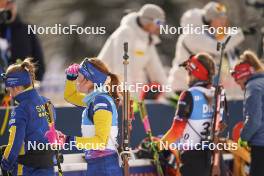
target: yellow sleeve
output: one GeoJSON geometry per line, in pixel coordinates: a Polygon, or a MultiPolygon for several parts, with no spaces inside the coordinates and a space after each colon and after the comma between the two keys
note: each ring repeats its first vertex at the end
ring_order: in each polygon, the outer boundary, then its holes
{"type": "Polygon", "coordinates": [[[10,134],[9,137],[8,144],[4,152],[3,158],[4,157],[6,159],[8,159],[12,148],[15,140],[16,132],[16,126],[11,126],[9,130],[10,134]]]}
{"type": "Polygon", "coordinates": [[[77,137],[75,138],[76,144],[77,147],[81,149],[88,149],[86,150],[94,149],[104,150],[106,146],[108,141],[108,137],[109,137],[112,124],[112,114],[110,111],[104,110],[99,110],[95,112],[94,117],[95,135],[92,137],[77,137]]]}
{"type": "Polygon", "coordinates": [[[87,107],[86,106],[86,105],[82,100],[85,98],[85,94],[78,92],[76,88],[76,81],[74,81],[66,80],[66,82],[64,92],[64,99],[68,102],[77,106],[87,107]]]}

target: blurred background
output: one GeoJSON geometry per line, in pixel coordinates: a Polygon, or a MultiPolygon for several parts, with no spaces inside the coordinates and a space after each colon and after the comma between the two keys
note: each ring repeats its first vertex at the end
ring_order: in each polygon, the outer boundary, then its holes
{"type": "MultiPolygon", "coordinates": [[[[44,27],[52,27],[59,23],[63,26],[77,25],[83,27],[89,26],[98,27],[102,26],[106,28],[106,33],[102,35],[79,35],[75,33],[70,35],[58,34],[47,34],[37,35],[40,44],[43,50],[45,70],[43,78],[38,89],[42,95],[50,99],[56,107],[57,116],[62,118],[57,118],[56,127],[67,134],[80,135],[81,113],[81,109],[71,107],[63,98],[65,81],[65,68],[72,63],[78,63],[86,57],[96,57],[99,53],[110,35],[119,27],[122,17],[131,12],[137,11],[145,4],[150,3],[159,5],[166,13],[166,24],[176,27],[180,26],[180,20],[183,14],[189,9],[198,8],[203,8],[210,0],[121,0],[8,0],[16,3],[18,8],[18,14],[24,23],[44,27]]],[[[264,13],[264,0],[220,0],[216,2],[223,3],[226,7],[230,25],[238,27],[243,31],[245,38],[236,48],[241,53],[246,49],[250,49],[257,53],[260,59],[263,59],[264,13]]],[[[157,136],[165,133],[170,126],[175,113],[175,106],[168,106],[162,103],[154,103],[150,101],[148,105],[150,119],[153,130],[153,135],[157,136]],[[162,127],[160,123],[162,120],[162,127]]],[[[232,87],[235,83],[228,72],[229,77],[224,81],[231,82],[227,90],[233,90],[227,94],[229,99],[230,113],[231,117],[227,131],[228,136],[235,124],[242,119],[242,103],[243,93],[236,87],[232,87]]],[[[166,77],[169,74],[175,54],[176,43],[180,35],[174,34],[167,34],[160,36],[162,42],[156,46],[158,53],[166,72],[166,77]]],[[[131,139],[131,145],[135,148],[145,136],[144,129],[137,112],[137,118],[133,124],[134,128],[131,139]]],[[[1,126],[0,135],[0,145],[6,143],[8,138],[8,127],[7,129],[9,111],[4,112],[4,107],[0,112],[0,122],[1,126]]],[[[22,49],[23,42],[17,47],[22,49]]],[[[122,58],[120,58],[120,66],[122,66],[122,58]]],[[[26,33],[25,39],[30,38],[26,33]]],[[[179,84],[184,84],[178,80],[179,84]]],[[[0,35],[1,33],[1,26],[0,24],[0,35]]],[[[6,0],[0,0],[1,2],[6,0]]]]}
{"type": "MultiPolygon", "coordinates": [[[[106,34],[102,35],[42,35],[38,35],[43,49],[46,67],[46,71],[41,86],[41,91],[48,97],[52,99],[55,104],[64,104],[63,97],[63,89],[65,77],[64,70],[68,64],[81,61],[82,58],[87,57],[97,56],[100,50],[111,33],[119,26],[121,18],[128,12],[133,11],[137,11],[144,3],[153,3],[162,7],[166,13],[166,24],[173,26],[179,26],[180,18],[185,11],[191,8],[202,8],[209,0],[157,0],[153,1],[147,0],[83,0],[62,0],[58,1],[50,0],[25,0],[21,1],[16,1],[18,8],[18,12],[22,19],[27,23],[39,26],[53,26],[56,24],[61,24],[64,26],[75,24],[81,26],[106,26],[106,34]]],[[[250,48],[254,51],[259,52],[259,44],[261,29],[264,23],[263,16],[263,9],[253,5],[256,2],[252,1],[247,2],[244,0],[223,0],[218,2],[224,3],[226,6],[231,25],[241,27],[245,35],[245,40],[238,48],[242,50],[250,48]]],[[[179,35],[161,35],[162,43],[157,46],[159,54],[163,64],[168,72],[171,66],[175,51],[175,44],[179,35]]]]}

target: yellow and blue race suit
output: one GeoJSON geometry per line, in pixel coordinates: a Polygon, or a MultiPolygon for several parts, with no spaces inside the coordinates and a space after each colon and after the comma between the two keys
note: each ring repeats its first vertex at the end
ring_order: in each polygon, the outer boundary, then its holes
{"type": "Polygon", "coordinates": [[[76,81],[67,80],[64,94],[65,100],[77,106],[81,106],[85,108],[82,115],[82,137],[70,137],[70,141],[74,141],[77,147],[85,150],[85,158],[88,164],[87,174],[96,175],[110,175],[106,172],[110,172],[115,175],[121,175],[121,169],[118,164],[118,160],[117,153],[115,147],[116,142],[117,144],[118,126],[118,118],[117,109],[113,99],[109,94],[101,89],[95,90],[87,95],[81,93],[76,90],[76,81]],[[105,163],[109,163],[106,167],[105,163]]]}
{"type": "Polygon", "coordinates": [[[10,127],[10,132],[8,144],[5,150],[2,162],[3,169],[8,171],[14,175],[42,176],[50,175],[54,175],[53,164],[53,152],[45,149],[47,148],[38,149],[38,144],[48,144],[48,140],[45,138],[45,134],[49,129],[48,123],[46,118],[47,114],[44,105],[48,100],[45,98],[39,95],[35,89],[31,87],[19,94],[14,98],[18,104],[12,111],[9,123],[10,127]]]}

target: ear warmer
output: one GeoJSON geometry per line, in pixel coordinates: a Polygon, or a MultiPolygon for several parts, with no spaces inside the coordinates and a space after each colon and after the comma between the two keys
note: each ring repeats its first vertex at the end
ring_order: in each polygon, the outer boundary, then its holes
{"type": "Polygon", "coordinates": [[[5,83],[5,86],[8,87],[12,87],[21,86],[30,85],[32,82],[29,72],[25,71],[17,71],[19,72],[15,72],[7,74],[4,73],[2,74],[1,75],[5,83]]]}
{"type": "Polygon", "coordinates": [[[209,79],[209,75],[208,71],[199,61],[193,54],[188,60],[178,66],[184,66],[186,70],[187,70],[193,75],[200,80],[205,81],[207,81],[209,79]]]}
{"type": "Polygon", "coordinates": [[[231,71],[231,73],[232,77],[236,80],[243,78],[252,74],[253,72],[253,71],[250,65],[246,63],[241,63],[243,64],[236,65],[234,69],[234,70],[231,71]]]}
{"type": "Polygon", "coordinates": [[[79,71],[82,75],[83,74],[86,79],[91,81],[95,84],[99,85],[103,85],[105,82],[107,78],[107,75],[99,70],[95,67],[92,64],[87,57],[80,65],[79,71]]]}

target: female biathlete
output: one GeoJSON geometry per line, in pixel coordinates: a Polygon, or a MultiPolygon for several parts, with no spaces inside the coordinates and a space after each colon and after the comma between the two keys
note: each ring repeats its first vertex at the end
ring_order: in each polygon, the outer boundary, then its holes
{"type": "Polygon", "coordinates": [[[22,63],[9,65],[6,73],[2,74],[7,90],[17,105],[12,112],[9,123],[10,127],[10,132],[8,144],[5,150],[1,164],[2,169],[14,175],[39,176],[55,175],[53,167],[54,152],[48,148],[43,150],[31,146],[38,146],[38,144],[47,144],[48,142],[45,134],[49,129],[47,118],[47,113],[44,107],[48,100],[44,97],[40,96],[34,87],[35,73],[35,68],[31,61],[31,59],[27,58],[22,63]]]}
{"type": "Polygon", "coordinates": [[[118,89],[119,81],[117,76],[109,71],[105,64],[95,58],[85,58],[81,64],[73,64],[66,69],[67,78],[64,95],[65,100],[77,106],[85,107],[82,116],[82,137],[77,137],[67,136],[66,142],[75,142],[77,147],[85,150],[85,158],[87,162],[87,176],[108,176],[113,175],[118,176],[122,175],[122,171],[119,165],[117,152],[115,144],[117,143],[118,127],[118,121],[117,106],[119,102],[119,96],[118,89]]]}
{"type": "Polygon", "coordinates": [[[246,147],[249,145],[251,148],[251,153],[250,176],[259,176],[263,175],[264,171],[263,162],[264,164],[264,110],[263,106],[264,102],[264,66],[261,62],[259,58],[251,51],[247,50],[241,55],[239,61],[235,66],[232,75],[237,84],[245,91],[244,98],[243,110],[244,110],[243,114],[244,126],[241,132],[240,137],[238,141],[239,145],[246,147]]]}
{"type": "Polygon", "coordinates": [[[181,160],[183,165],[180,169],[181,174],[184,176],[209,176],[210,172],[210,157],[211,157],[209,149],[200,145],[210,133],[210,128],[213,114],[212,105],[212,100],[214,96],[214,88],[212,88],[212,81],[215,74],[215,65],[211,56],[205,53],[198,53],[198,54],[191,56],[188,60],[181,64],[188,72],[188,81],[189,89],[182,92],[179,99],[175,116],[171,127],[158,144],[161,150],[167,143],[167,145],[175,143],[181,151],[181,160]],[[194,147],[201,147],[201,150],[194,147]]]}

